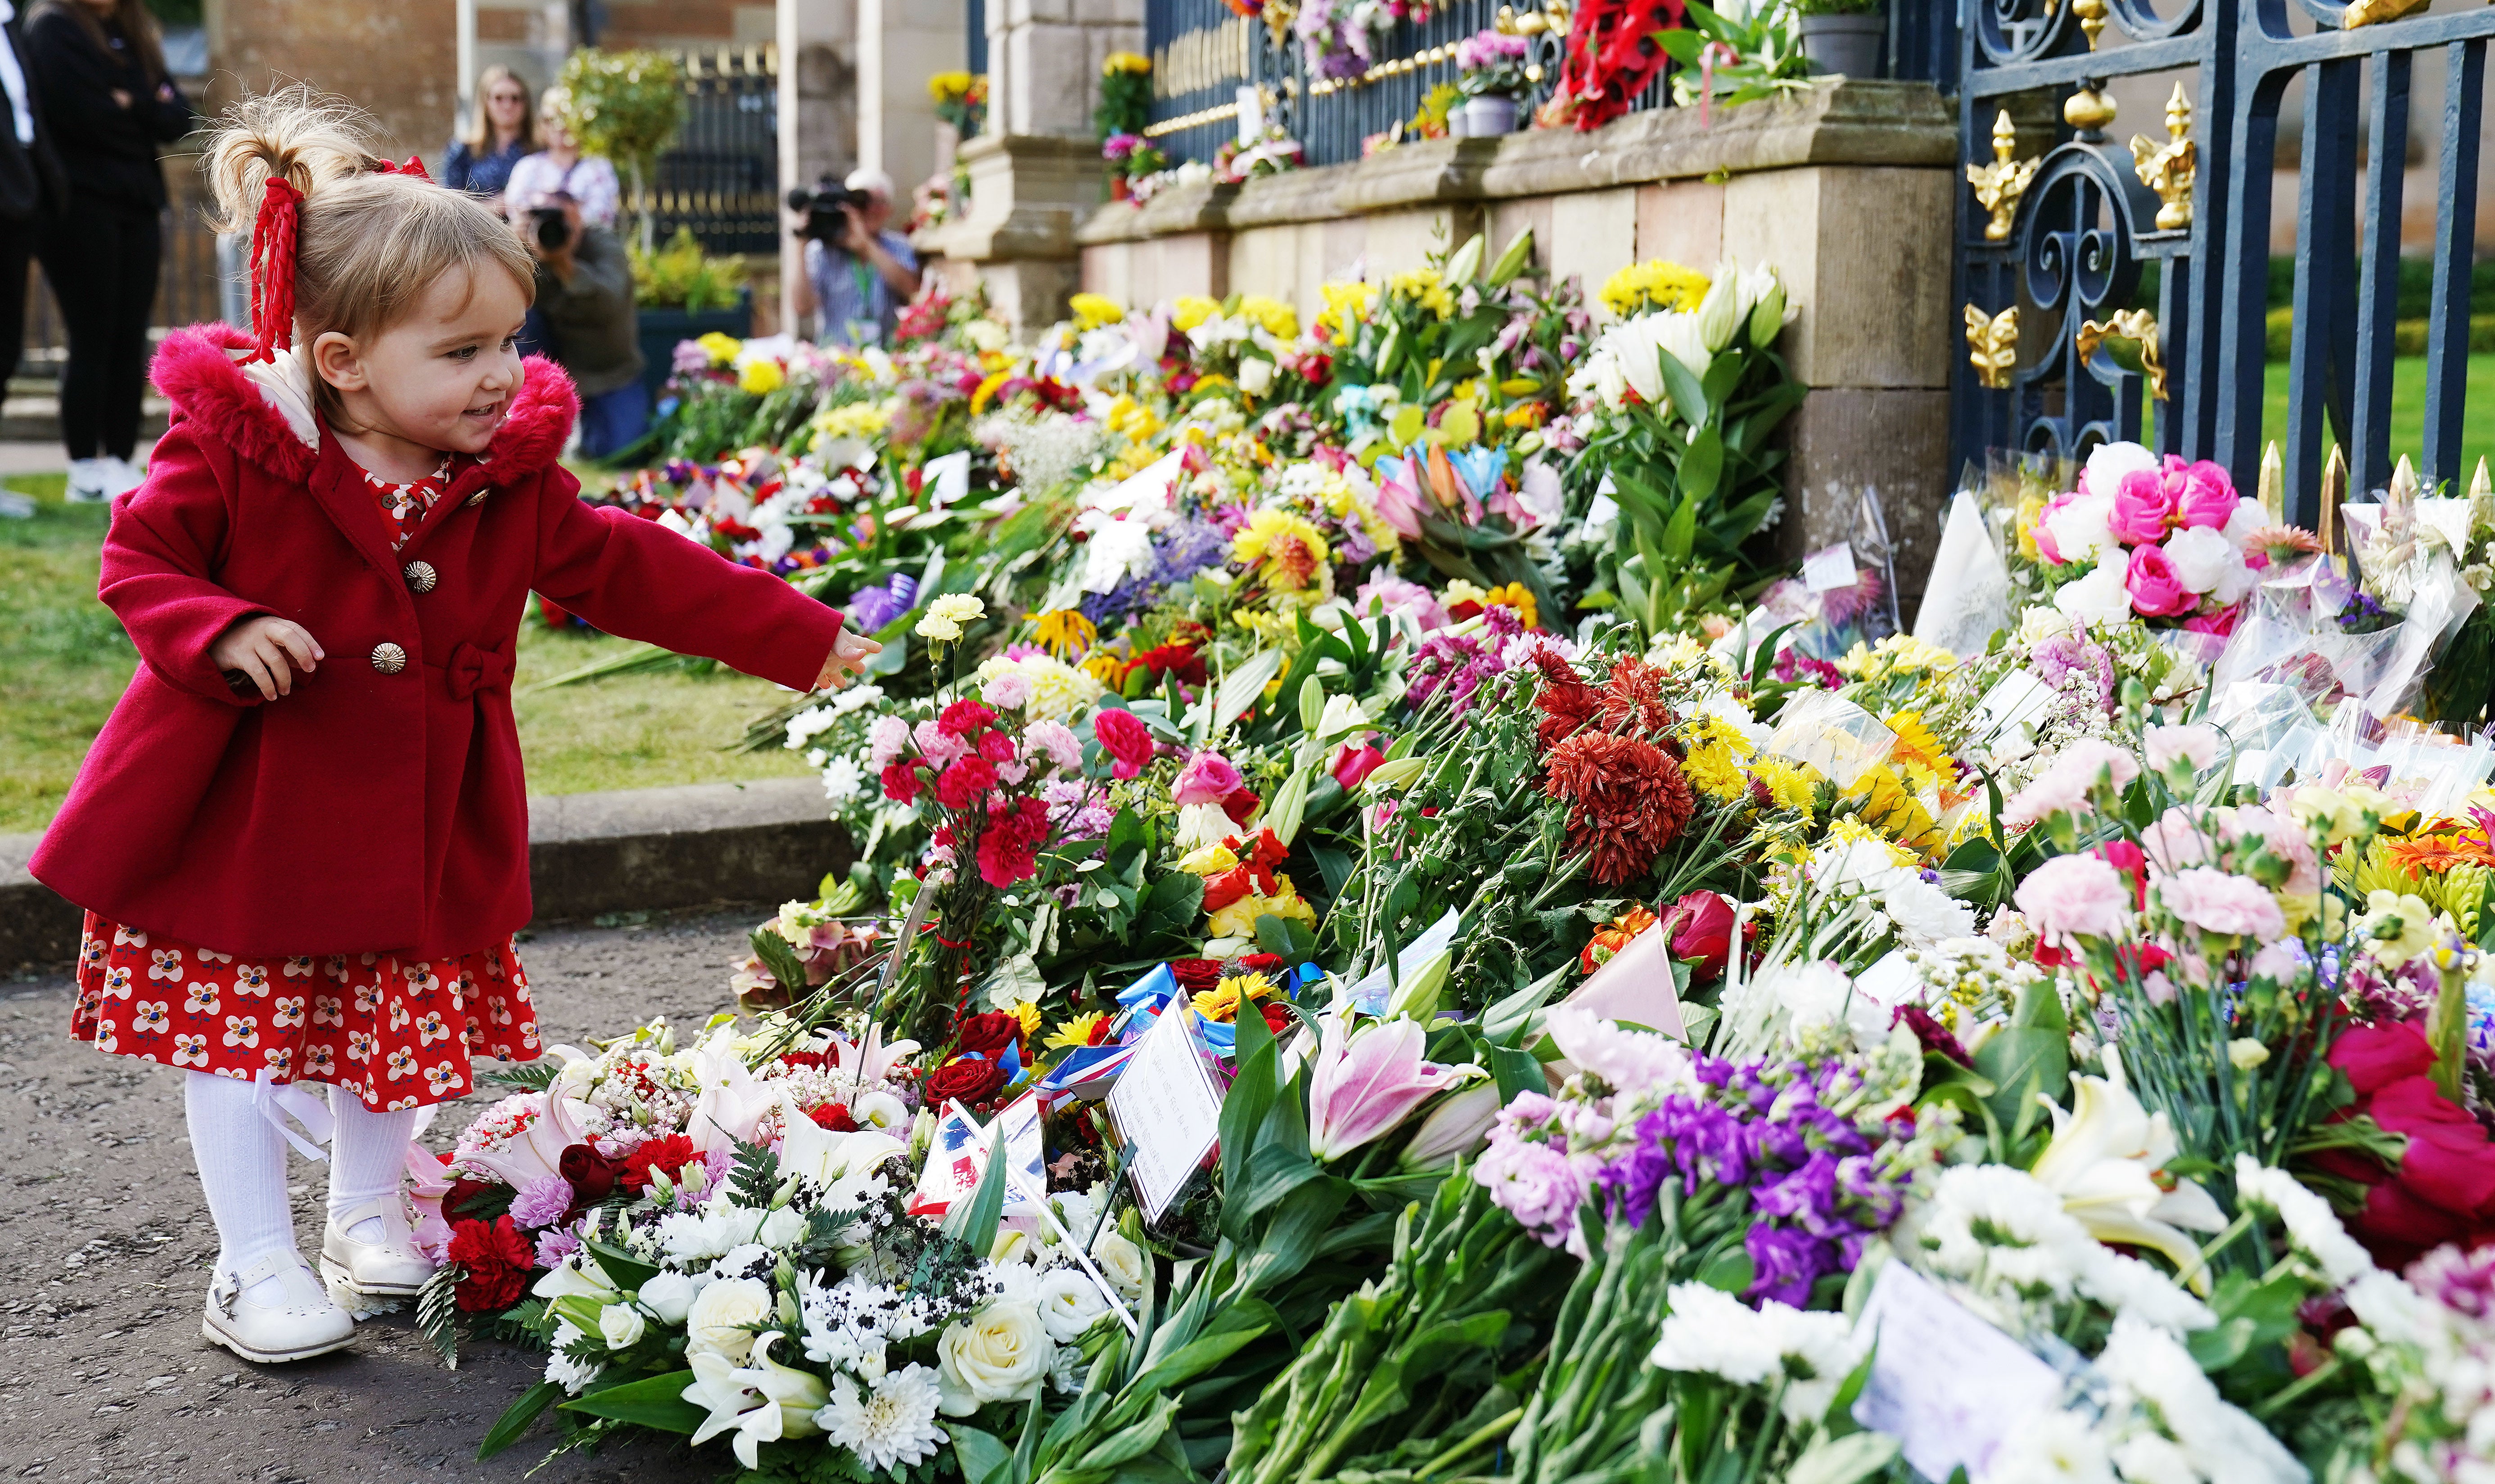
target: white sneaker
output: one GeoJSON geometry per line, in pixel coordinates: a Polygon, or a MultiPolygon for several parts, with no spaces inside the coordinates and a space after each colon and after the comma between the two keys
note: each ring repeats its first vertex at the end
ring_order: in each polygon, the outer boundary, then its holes
{"type": "Polygon", "coordinates": [[[107,456],[98,461],[107,467],[109,478],[108,497],[115,500],[138,489],[144,481],[144,472],[128,461],[117,456],[107,456]]]}
{"type": "Polygon", "coordinates": [[[328,1353],[352,1343],[354,1320],[335,1304],[298,1253],[291,1249],[263,1257],[237,1274],[220,1273],[211,1285],[204,1313],[202,1337],[245,1359],[261,1363],[282,1363],[328,1353]],[[262,1294],[262,1285],[274,1280],[276,1289],[262,1294]],[[256,1292],[274,1301],[259,1301],[256,1292]]]}
{"type": "Polygon", "coordinates": [[[114,497],[117,477],[108,460],[100,458],[70,461],[65,497],[68,501],[75,503],[107,502],[114,497]]]}
{"type": "Polygon", "coordinates": [[[396,1198],[370,1201],[327,1222],[323,1244],[321,1265],[323,1277],[335,1287],[341,1287],[360,1297],[405,1298],[416,1295],[437,1266],[416,1249],[409,1224],[396,1198]]]}

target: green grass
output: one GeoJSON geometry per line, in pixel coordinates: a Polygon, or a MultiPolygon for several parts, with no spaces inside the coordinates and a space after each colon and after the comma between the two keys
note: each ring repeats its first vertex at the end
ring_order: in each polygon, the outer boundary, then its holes
{"type": "MultiPolygon", "coordinates": [[[[2464,494],[2468,477],[2482,456],[2495,461],[2495,352],[2470,355],[2462,439],[2463,456],[2450,494],[2464,494]]],[[[2390,455],[2393,465],[2403,452],[2416,462],[2422,451],[2427,360],[2404,356],[2394,360],[2390,455]]],[[[2263,445],[2276,439],[2284,445],[2288,414],[2289,366],[2276,361],[2266,365],[2263,445]]],[[[2249,491],[2257,475],[2257,469],[2233,470],[2239,483],[2249,491]]],[[[2326,423],[2324,461],[2332,441],[2326,423]]]]}
{"type": "MultiPolygon", "coordinates": [[[[7,485],[39,500],[33,520],[0,519],[0,833],[43,829],[58,808],[92,740],[136,669],[138,656],[115,620],[94,597],[106,508],[63,502],[64,475],[12,475],[7,485]]],[[[704,781],[740,781],[805,772],[801,758],[784,751],[743,754],[723,751],[748,718],[777,705],[785,694],[769,682],[724,671],[711,675],[642,675],[517,697],[515,710],[531,793],[561,794],[704,781]]],[[[521,635],[515,690],[633,647],[622,639],[531,627],[521,635]]]]}

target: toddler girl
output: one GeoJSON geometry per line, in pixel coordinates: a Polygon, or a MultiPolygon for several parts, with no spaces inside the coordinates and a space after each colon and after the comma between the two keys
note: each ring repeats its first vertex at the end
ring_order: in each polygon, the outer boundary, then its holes
{"type": "Polygon", "coordinates": [[[189,1134],[221,1246],[204,1317],[205,1337],[256,1362],[296,1359],[340,1348],[354,1325],[296,1250],[287,1196],[281,1104],[312,1126],[330,1121],[295,1081],[327,1083],[335,1128],[322,1269],[331,1284],[366,1297],[413,1294],[432,1269],[413,1244],[398,1175],[418,1110],[471,1090],[471,1055],[534,1059],[539,1044],[512,933],[530,919],[526,799],[508,691],[518,626],[531,589],[610,632],[659,642],[796,687],[826,685],[878,648],[842,632],[840,614],[651,523],[584,504],[558,460],[577,407],[563,372],[512,348],[534,290],[531,255],[490,207],[371,154],[350,111],[298,91],[247,101],[215,136],[206,163],[226,224],[252,227],[254,339],[212,325],[168,336],[152,377],[176,410],[143,483],[113,511],[99,585],[143,659],[33,861],[35,875],[87,910],[72,1031],[101,1050],[185,1068],[189,1134]]]}

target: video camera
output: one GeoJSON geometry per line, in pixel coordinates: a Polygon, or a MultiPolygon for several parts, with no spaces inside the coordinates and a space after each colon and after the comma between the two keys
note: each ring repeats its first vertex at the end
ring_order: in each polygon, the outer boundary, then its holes
{"type": "Polygon", "coordinates": [[[848,189],[838,176],[827,174],[820,177],[812,192],[801,187],[792,189],[786,197],[786,205],[793,211],[805,213],[805,222],[791,231],[800,238],[820,241],[829,245],[839,242],[847,233],[847,224],[841,212],[844,205],[864,212],[873,198],[867,191],[848,189]]]}

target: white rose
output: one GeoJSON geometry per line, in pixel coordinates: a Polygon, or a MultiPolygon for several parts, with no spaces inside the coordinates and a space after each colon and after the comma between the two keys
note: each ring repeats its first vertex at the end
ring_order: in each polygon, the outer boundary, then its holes
{"type": "Polygon", "coordinates": [[[713,1353],[741,1366],[750,1353],[755,1335],[746,1327],[762,1323],[772,1317],[775,1308],[771,1287],[757,1280],[748,1278],[715,1281],[694,1299],[685,1317],[689,1335],[688,1354],[713,1353]]]}
{"type": "Polygon", "coordinates": [[[2078,481],[2078,487],[2083,493],[2101,497],[2109,501],[2119,492],[2122,479],[2131,472],[2152,472],[2162,468],[2157,454],[2140,444],[2131,442],[2107,442],[2099,445],[2092,451],[2078,481]]]}
{"type": "Polygon", "coordinates": [[[1262,395],[1271,388],[1275,368],[1273,362],[1259,358],[1243,358],[1238,365],[1238,383],[1243,390],[1252,395],[1262,395]]]}
{"type": "Polygon", "coordinates": [[[803,1233],[806,1223],[803,1215],[791,1207],[783,1207],[770,1213],[759,1224],[756,1239],[761,1245],[776,1251],[793,1245],[803,1233]]]}
{"type": "Polygon", "coordinates": [[[1152,1278],[1149,1257],[1138,1246],[1114,1228],[1102,1230],[1093,1246],[1091,1255],[1103,1273],[1128,1302],[1140,1302],[1152,1278]]]}
{"type": "Polygon", "coordinates": [[[942,1412],[951,1416],[968,1416],[989,1402],[1029,1400],[1044,1378],[1055,1348],[1036,1310],[1027,1303],[1001,1300],[990,1304],[973,1317],[949,1325],[938,1340],[942,1412]]]}
{"type": "Polygon", "coordinates": [[[2119,623],[2131,614],[2130,595],[2123,583],[2126,567],[2110,560],[2079,580],[2055,590],[2053,605],[2070,620],[2100,624],[2119,623]]]}
{"type": "Polygon", "coordinates": [[[2064,562],[2084,561],[2119,554],[2120,544],[2110,530],[2113,503],[2111,496],[2083,495],[2058,507],[2046,519],[2045,523],[2064,562]]]}
{"type": "Polygon", "coordinates": [[[600,1326],[601,1337],[610,1350],[626,1350],[639,1342],[646,1330],[646,1320],[638,1310],[628,1304],[607,1305],[600,1312],[600,1326]]]}
{"type": "Polygon", "coordinates": [[[2219,530],[2209,528],[2192,528],[2172,533],[2163,547],[2178,581],[2190,592],[2206,593],[2220,586],[2230,567],[2240,570],[2243,564],[2239,555],[2219,530]]]}
{"type": "Polygon", "coordinates": [[[663,1323],[674,1325],[683,1324],[700,1287],[691,1278],[680,1272],[662,1271],[648,1279],[638,1291],[639,1302],[663,1323]]]}
{"type": "Polygon", "coordinates": [[[1039,1316],[1050,1337],[1063,1345],[1078,1340],[1108,1309],[1107,1300],[1090,1277],[1078,1270],[1060,1268],[1042,1276],[1039,1285],[1039,1316]]]}

